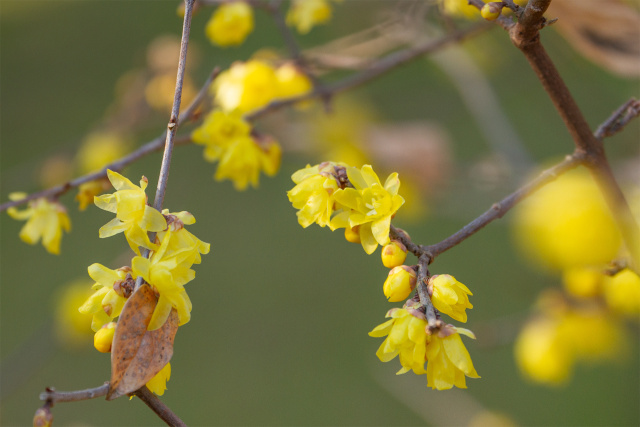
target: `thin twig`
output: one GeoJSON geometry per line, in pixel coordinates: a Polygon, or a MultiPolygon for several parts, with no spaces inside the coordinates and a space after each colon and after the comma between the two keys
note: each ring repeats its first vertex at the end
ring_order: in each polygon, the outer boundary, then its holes
{"type": "Polygon", "coordinates": [[[52,388],[47,388],[46,391],[39,395],[39,399],[43,401],[49,401],[53,403],[72,402],[92,399],[104,396],[107,394],[109,387],[109,382],[105,382],[103,385],[93,388],[68,392],[58,391],[52,388]]]}
{"type": "Polygon", "coordinates": [[[179,417],[145,386],[144,386],[133,393],[131,393],[139,398],[169,426],[186,427],[186,425],[179,417]]]}
{"type": "Polygon", "coordinates": [[[619,132],[632,120],[640,115],[640,101],[634,98],[632,98],[619,108],[602,124],[598,128],[595,133],[595,137],[599,140],[612,136],[619,132]]]}
{"type": "Polygon", "coordinates": [[[452,43],[460,41],[472,35],[489,28],[486,23],[481,23],[468,28],[457,31],[432,41],[390,54],[369,64],[365,70],[359,73],[352,75],[332,84],[327,84],[322,91],[316,89],[305,94],[289,98],[275,100],[263,107],[253,111],[245,116],[246,120],[254,120],[268,113],[302,101],[322,96],[333,95],[337,93],[352,89],[377,78],[389,71],[412,61],[427,53],[431,53],[452,43]]]}
{"type": "Polygon", "coordinates": [[[420,256],[418,262],[417,285],[417,292],[420,302],[425,309],[425,314],[429,330],[432,332],[436,330],[442,326],[441,321],[440,322],[428,291],[427,284],[429,276],[428,266],[431,261],[431,259],[429,255],[425,253],[420,256]]]}

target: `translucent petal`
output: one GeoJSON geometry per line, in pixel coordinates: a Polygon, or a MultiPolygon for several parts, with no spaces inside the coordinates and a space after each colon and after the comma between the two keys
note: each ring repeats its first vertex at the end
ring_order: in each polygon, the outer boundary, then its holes
{"type": "Polygon", "coordinates": [[[119,191],[122,190],[129,190],[138,189],[140,188],[133,184],[130,180],[118,173],[107,169],[107,175],[109,180],[115,189],[119,191]]]}
{"type": "Polygon", "coordinates": [[[99,208],[105,210],[109,212],[116,213],[117,211],[117,200],[115,194],[107,194],[99,196],[94,196],[94,204],[99,208]]]}
{"type": "Polygon", "coordinates": [[[145,258],[141,256],[137,256],[132,259],[131,267],[136,276],[142,276],[149,283],[149,277],[150,263],[149,259],[145,258]]]}
{"type": "Polygon", "coordinates": [[[14,207],[11,207],[7,209],[7,214],[12,218],[18,220],[25,220],[31,217],[34,213],[34,209],[32,208],[28,208],[24,210],[20,211],[18,210],[14,207]]]}
{"type": "Polygon", "coordinates": [[[161,294],[149,324],[147,328],[150,331],[156,330],[162,326],[166,321],[170,313],[172,308],[173,308],[168,298],[161,294]]]}
{"type": "Polygon", "coordinates": [[[334,194],[334,198],[337,202],[346,207],[350,209],[358,209],[358,199],[362,197],[360,193],[356,189],[350,188],[346,188],[336,191],[334,194]]]}
{"type": "Polygon", "coordinates": [[[460,337],[457,333],[446,338],[442,339],[444,349],[446,353],[446,357],[459,369],[467,375],[473,377],[477,377],[474,367],[469,354],[460,337]]]}
{"type": "Polygon", "coordinates": [[[361,243],[363,248],[367,254],[372,254],[377,248],[378,244],[373,235],[371,231],[370,224],[362,224],[359,229],[360,233],[361,243]]]}
{"type": "Polygon", "coordinates": [[[108,268],[98,263],[94,263],[88,267],[88,273],[91,278],[102,285],[108,287],[112,287],[115,281],[121,280],[123,277],[116,271],[108,268]]]}
{"type": "Polygon", "coordinates": [[[370,336],[375,337],[380,337],[388,335],[389,331],[390,331],[395,320],[391,319],[377,326],[371,331],[367,334],[370,336]]]}
{"type": "Polygon", "coordinates": [[[384,187],[387,191],[393,195],[397,195],[400,185],[400,181],[398,177],[398,173],[393,172],[395,173],[390,174],[386,180],[384,186],[384,187]]]}
{"type": "Polygon", "coordinates": [[[114,218],[106,224],[102,226],[99,230],[99,237],[102,238],[110,237],[116,234],[123,232],[127,228],[127,224],[122,222],[118,218],[114,218]]]}
{"type": "Polygon", "coordinates": [[[165,230],[167,228],[167,224],[165,219],[163,215],[154,208],[149,206],[145,206],[143,218],[139,224],[142,229],[149,231],[154,231],[156,232],[165,230]]]}
{"type": "Polygon", "coordinates": [[[371,166],[372,165],[364,165],[361,169],[361,173],[363,178],[367,184],[366,186],[369,187],[376,185],[381,186],[381,185],[380,181],[377,175],[373,170],[371,166]]]}
{"type": "Polygon", "coordinates": [[[371,225],[371,230],[373,235],[375,239],[380,245],[384,245],[388,244],[390,240],[389,236],[391,216],[387,216],[379,220],[375,221],[371,225]]]}

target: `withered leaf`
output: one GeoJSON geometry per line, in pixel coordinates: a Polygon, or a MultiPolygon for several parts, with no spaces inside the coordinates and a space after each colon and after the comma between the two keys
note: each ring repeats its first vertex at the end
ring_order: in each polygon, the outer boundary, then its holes
{"type": "Polygon", "coordinates": [[[178,328],[178,314],[174,308],[163,326],[150,332],[147,328],[157,303],[157,298],[149,285],[143,285],[128,299],[121,313],[116,329],[113,341],[111,359],[111,378],[109,390],[106,399],[111,400],[134,391],[145,385],[151,379],[169,362],[172,356],[174,339],[178,328]]]}

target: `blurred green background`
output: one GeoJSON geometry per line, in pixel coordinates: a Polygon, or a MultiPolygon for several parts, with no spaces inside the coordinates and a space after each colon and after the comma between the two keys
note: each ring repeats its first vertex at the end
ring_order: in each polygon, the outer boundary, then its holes
{"type": "MultiPolygon", "coordinates": [[[[527,264],[512,247],[508,216],[437,259],[431,272],[453,274],[474,291],[467,327],[478,332],[478,341],[465,340],[481,379],[467,381],[468,390],[438,391],[427,389],[425,376],[393,376],[399,367],[397,360],[382,365],[374,354],[381,341],[366,336],[390,307],[380,290],[387,273],[376,253],[368,257],[359,246],[347,243],[341,234],[314,226],[302,230],[285,193],[293,186],[289,175],[306,164],[327,159],[285,153],[280,173],[273,179],[261,177],[260,189],[236,193],[229,182],[213,182],[214,166],[202,161],[200,147],[186,146],[175,151],[165,207],[192,212],[199,221],[189,229],[213,247],[196,270],[197,278],[186,287],[194,305],[191,322],[180,329],[175,342],[172,378],[162,399],[190,425],[464,425],[483,409],[503,413],[520,425],[640,425],[638,339],[632,340],[630,355],[619,363],[577,367],[572,381],[565,387],[549,388],[523,380],[512,357],[513,332],[542,288],[559,286],[559,279],[527,264]]],[[[72,155],[85,135],[100,123],[113,98],[116,82],[127,71],[144,66],[147,45],[160,34],[180,35],[181,25],[174,1],[0,1],[1,160],[2,202],[11,191],[36,191],[38,170],[54,154],[72,155]]],[[[45,386],[66,390],[94,387],[109,379],[109,357],[92,349],[90,336],[82,349],[62,348],[53,333],[55,297],[63,285],[86,276],[86,267],[96,261],[114,268],[128,248],[123,238],[99,240],[97,230],[112,217],[94,207],[79,214],[71,191],[60,199],[69,209],[74,230],[63,238],[61,256],[48,255],[41,246],[28,246],[17,238],[22,224],[2,214],[0,313],[1,424],[29,425],[45,386]]],[[[403,219],[402,209],[394,221],[420,243],[435,243],[457,230],[515,187],[524,176],[512,172],[510,179],[482,186],[472,171],[490,155],[487,144],[445,72],[425,57],[354,92],[386,123],[414,120],[436,121],[449,133],[454,160],[447,185],[427,203],[429,214],[418,220],[403,219]]],[[[478,61],[532,160],[542,162],[572,152],[572,143],[536,78],[502,31],[496,28],[467,45],[469,55],[478,61]]],[[[615,77],[582,58],[557,33],[546,31],[543,39],[593,128],[630,97],[638,94],[638,81],[615,77]]],[[[211,10],[207,9],[194,16],[192,47],[200,53],[199,65],[190,71],[197,87],[216,64],[225,67],[265,46],[283,50],[282,43],[270,19],[258,11],[255,31],[241,48],[223,50],[209,45],[203,30],[211,10]]],[[[56,425],[156,425],[161,423],[140,401],[123,398],[108,403],[101,399],[57,406],[53,409],[56,425]]],[[[362,0],[336,4],[334,22],[299,38],[304,46],[313,46],[372,24],[394,2],[362,0]]],[[[622,134],[606,141],[617,170],[624,170],[626,160],[638,156],[638,123],[633,124],[622,134]]],[[[124,172],[134,182],[143,174],[149,178],[149,195],[155,187],[161,158],[159,152],[134,164],[124,172]]],[[[134,135],[138,145],[155,137],[165,126],[168,115],[155,115],[134,135]]]]}

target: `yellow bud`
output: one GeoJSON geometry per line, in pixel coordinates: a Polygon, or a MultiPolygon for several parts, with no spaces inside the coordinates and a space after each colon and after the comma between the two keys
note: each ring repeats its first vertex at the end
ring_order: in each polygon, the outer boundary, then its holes
{"type": "Polygon", "coordinates": [[[482,8],[480,12],[483,18],[490,21],[495,20],[501,15],[502,7],[503,7],[502,2],[492,2],[490,3],[486,3],[482,8]]]}
{"type": "Polygon", "coordinates": [[[50,427],[52,424],[53,416],[47,404],[44,406],[37,409],[34,415],[33,422],[33,427],[50,427]]]}
{"type": "Polygon", "coordinates": [[[618,273],[612,277],[606,277],[604,281],[604,295],[608,306],[616,312],[631,316],[636,316],[640,315],[640,276],[631,270],[625,269],[618,273]]]}
{"type": "Polygon", "coordinates": [[[393,268],[390,272],[383,286],[383,291],[389,302],[397,302],[405,300],[416,286],[417,278],[416,272],[410,267],[403,265],[393,268]]]}
{"type": "Polygon", "coordinates": [[[407,254],[407,249],[401,242],[397,241],[393,241],[388,244],[384,246],[381,252],[381,257],[383,265],[388,268],[393,268],[399,266],[403,264],[406,258],[407,254]]]}
{"type": "Polygon", "coordinates": [[[116,323],[110,322],[97,331],[94,336],[94,345],[97,350],[103,353],[107,353],[111,351],[112,344],[116,326],[116,323]]]}
{"type": "Polygon", "coordinates": [[[578,267],[565,270],[563,274],[563,280],[564,288],[573,296],[585,298],[589,298],[597,296],[601,290],[601,286],[604,276],[601,272],[594,268],[584,268],[578,267]]]}
{"type": "Polygon", "coordinates": [[[347,226],[345,229],[345,238],[348,242],[355,243],[361,243],[359,232],[359,226],[356,226],[352,228],[347,226]]]}

